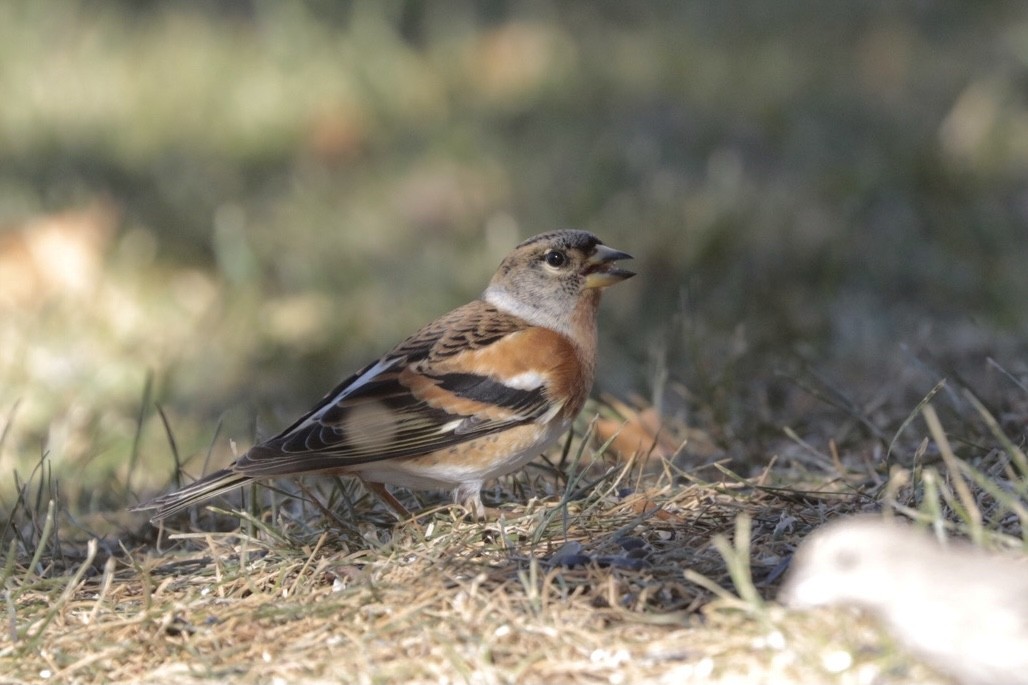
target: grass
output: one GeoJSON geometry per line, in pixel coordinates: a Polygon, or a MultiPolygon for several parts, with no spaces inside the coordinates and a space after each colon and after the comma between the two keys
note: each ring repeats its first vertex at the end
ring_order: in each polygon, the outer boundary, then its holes
{"type": "MultiPolygon", "coordinates": [[[[787,615],[772,600],[789,555],[809,529],[835,516],[876,509],[971,538],[990,548],[1028,549],[1024,536],[1028,479],[1019,449],[1005,450],[998,439],[971,459],[950,459],[945,433],[934,433],[942,461],[895,470],[889,479],[843,458],[839,461],[774,463],[756,477],[744,478],[717,464],[685,473],[666,462],[659,472],[598,457],[576,478],[536,468],[502,487],[506,497],[518,499],[511,488],[556,495],[503,505],[504,517],[488,524],[467,521],[445,506],[414,521],[394,525],[379,505],[363,497],[352,503],[357,513],[342,525],[306,500],[225,527],[228,512],[216,510],[145,540],[122,529],[120,541],[93,536],[84,544],[66,532],[52,500],[44,513],[25,502],[16,519],[26,526],[13,540],[4,561],[8,629],[0,647],[5,673],[16,681],[99,682],[230,679],[246,682],[331,680],[343,673],[356,682],[507,682],[548,679],[558,682],[627,681],[761,677],[842,682],[880,672],[892,682],[921,682],[927,672],[904,656],[868,622],[845,614],[787,615]]],[[[930,434],[942,429],[929,403],[922,409],[930,434]]],[[[315,486],[306,495],[329,497],[315,486]]],[[[926,458],[924,442],[913,456],[926,458]]]]}
{"type": "Polygon", "coordinates": [[[896,647],[871,620],[849,612],[787,613],[773,600],[793,549],[811,529],[836,516],[876,510],[993,549],[1028,550],[1027,359],[1023,222],[1025,16],[1018,7],[779,7],[744,1],[732,13],[696,7],[433,5],[390,3],[333,7],[240,3],[223,8],[66,4],[57,9],[12,1],[0,12],[0,422],[1,682],[679,682],[684,681],[925,682],[935,677],[896,647]],[[423,515],[401,525],[350,481],[279,482],[173,520],[159,531],[126,510],[141,499],[220,465],[293,418],[339,379],[420,324],[477,293],[516,239],[562,224],[580,225],[636,255],[637,278],[610,292],[602,309],[599,385],[570,442],[485,491],[506,515],[487,525],[464,521],[432,495],[399,494],[423,515]]]}

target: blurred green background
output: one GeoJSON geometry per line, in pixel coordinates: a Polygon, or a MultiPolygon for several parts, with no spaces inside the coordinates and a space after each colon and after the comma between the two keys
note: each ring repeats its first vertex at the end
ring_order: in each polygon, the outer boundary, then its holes
{"type": "Polygon", "coordinates": [[[905,370],[921,373],[896,402],[916,401],[940,376],[919,366],[926,359],[997,356],[1013,374],[1023,373],[1028,312],[1028,10],[1022,3],[739,1],[717,3],[537,2],[8,2],[0,4],[0,411],[0,473],[26,473],[46,453],[76,506],[98,508],[123,504],[125,491],[162,488],[173,468],[168,441],[153,408],[158,402],[194,476],[220,423],[213,461],[228,460],[228,438],[244,443],[277,430],[345,375],[430,319],[480,292],[505,251],[522,238],[557,227],[578,226],[635,255],[638,277],[608,293],[603,309],[599,389],[625,396],[636,393],[712,435],[720,450],[758,464],[772,449],[760,436],[804,420],[810,407],[790,399],[792,370],[813,364],[858,398],[870,399],[905,370]]]}

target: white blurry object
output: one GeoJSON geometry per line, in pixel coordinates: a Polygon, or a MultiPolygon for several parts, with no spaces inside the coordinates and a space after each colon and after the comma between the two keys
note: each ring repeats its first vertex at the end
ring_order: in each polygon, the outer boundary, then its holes
{"type": "Polygon", "coordinates": [[[787,606],[800,609],[828,605],[851,605],[866,609],[881,619],[897,640],[940,671],[966,684],[1028,685],[1028,559],[991,554],[962,542],[938,543],[933,537],[910,526],[868,517],[855,517],[827,524],[810,535],[798,549],[778,599],[787,606]]]}

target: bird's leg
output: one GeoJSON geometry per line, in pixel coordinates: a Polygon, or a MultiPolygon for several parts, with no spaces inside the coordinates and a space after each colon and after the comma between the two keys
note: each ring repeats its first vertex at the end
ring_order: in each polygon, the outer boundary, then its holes
{"type": "Polygon", "coordinates": [[[408,520],[414,517],[412,514],[395,496],[390,493],[382,483],[373,482],[361,479],[363,484],[367,490],[376,496],[385,504],[390,508],[400,521],[408,520]]]}
{"type": "Polygon", "coordinates": [[[497,520],[503,512],[497,508],[487,507],[483,504],[480,493],[482,482],[473,482],[471,483],[463,483],[454,490],[453,496],[455,503],[462,507],[472,519],[481,521],[486,520],[497,520]]]}

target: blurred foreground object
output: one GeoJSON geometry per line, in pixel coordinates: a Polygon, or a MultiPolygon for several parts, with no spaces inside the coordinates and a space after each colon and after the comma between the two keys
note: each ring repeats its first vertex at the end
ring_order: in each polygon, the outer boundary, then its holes
{"type": "Polygon", "coordinates": [[[1028,561],[987,553],[960,541],[941,546],[929,535],[906,525],[892,524],[876,518],[857,517],[829,524],[814,532],[799,548],[778,599],[791,608],[808,608],[826,605],[851,605],[867,609],[882,619],[897,639],[932,666],[966,684],[1028,684],[1028,561]]]}

